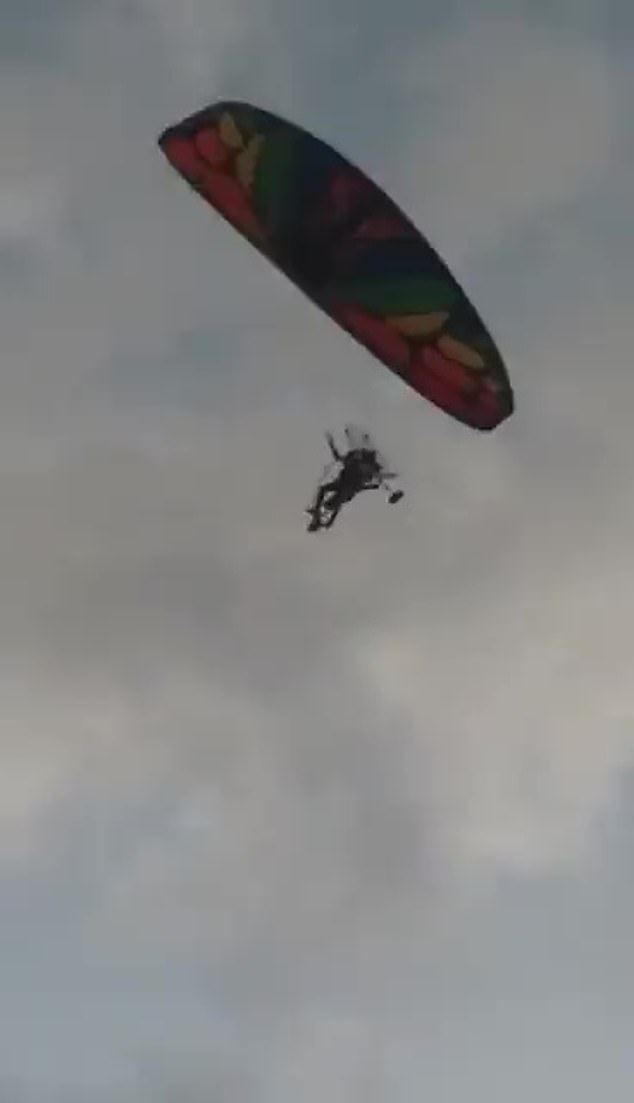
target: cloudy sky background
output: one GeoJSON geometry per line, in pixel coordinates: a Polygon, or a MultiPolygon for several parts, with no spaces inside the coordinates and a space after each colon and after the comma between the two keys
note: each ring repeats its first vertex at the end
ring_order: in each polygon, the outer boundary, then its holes
{"type": "Polygon", "coordinates": [[[390,1103],[629,1099],[634,1078],[631,849],[634,682],[632,367],[634,10],[625,0],[442,0],[99,0],[0,0],[0,292],[1,680],[0,811],[0,1094],[4,1103],[390,1103]],[[169,123],[223,94],[252,100],[301,121],[349,153],[399,199],[444,254],[490,323],[509,364],[517,399],[517,415],[493,436],[472,434],[424,404],[325,319],[185,188],[155,149],[155,136],[169,123]],[[356,502],[326,539],[307,537],[302,512],[323,462],[323,429],[365,422],[403,476],[407,497],[394,513],[379,498],[356,502]]]}

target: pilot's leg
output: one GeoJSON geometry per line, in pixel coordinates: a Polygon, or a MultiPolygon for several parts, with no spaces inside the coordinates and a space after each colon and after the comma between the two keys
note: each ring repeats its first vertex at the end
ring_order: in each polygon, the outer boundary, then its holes
{"type": "Polygon", "coordinates": [[[322,505],[325,494],[329,491],[330,484],[324,484],[319,486],[313,501],[312,510],[319,511],[322,505]]]}
{"type": "Polygon", "coordinates": [[[336,503],[330,512],[327,520],[323,523],[322,527],[326,529],[330,528],[334,523],[340,511],[341,507],[341,502],[336,502],[336,503]]]}

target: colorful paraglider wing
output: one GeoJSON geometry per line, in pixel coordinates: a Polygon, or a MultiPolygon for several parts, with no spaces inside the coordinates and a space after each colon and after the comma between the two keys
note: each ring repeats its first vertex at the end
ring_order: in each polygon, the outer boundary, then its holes
{"type": "Polygon", "coordinates": [[[329,315],[419,393],[464,423],[482,430],[492,429],[513,412],[513,393],[502,359],[479,315],[436,252],[386,194],[333,149],[304,130],[263,110],[242,103],[220,102],[165,130],[158,143],[170,162],[195,190],[329,315]]]}

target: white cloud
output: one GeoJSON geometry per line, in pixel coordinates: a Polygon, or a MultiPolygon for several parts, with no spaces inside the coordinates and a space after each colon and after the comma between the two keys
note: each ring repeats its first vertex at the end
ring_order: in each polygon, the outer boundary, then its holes
{"type": "Polygon", "coordinates": [[[415,140],[401,181],[405,196],[419,223],[457,259],[474,249],[490,248],[557,204],[568,202],[599,184],[609,172],[614,151],[613,85],[607,54],[600,45],[549,30],[535,29],[517,20],[473,18],[458,34],[449,34],[411,52],[406,68],[408,87],[418,90],[423,138],[415,140]]]}
{"type": "Polygon", "coordinates": [[[517,874],[559,871],[577,867],[591,858],[621,779],[634,764],[634,710],[628,642],[634,608],[627,595],[628,565],[615,563],[607,551],[588,562],[562,545],[559,559],[543,571],[533,562],[535,588],[527,589],[517,580],[510,591],[506,582],[488,596],[488,607],[471,616],[465,608],[464,623],[428,631],[422,639],[404,626],[358,650],[368,668],[370,681],[393,707],[401,735],[393,749],[409,766],[404,770],[415,798],[433,805],[438,840],[450,865],[472,880],[507,872],[517,874]]]}

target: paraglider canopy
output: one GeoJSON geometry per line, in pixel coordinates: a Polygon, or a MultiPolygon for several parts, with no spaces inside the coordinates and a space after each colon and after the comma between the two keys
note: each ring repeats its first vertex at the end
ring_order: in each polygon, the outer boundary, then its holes
{"type": "Polygon", "coordinates": [[[471,302],[427,240],[377,185],[328,145],[301,128],[266,111],[244,103],[219,102],[165,130],[158,142],[167,159],[201,196],[338,323],[416,391],[456,419],[478,430],[492,430],[513,412],[513,392],[498,349],[471,302]]]}

